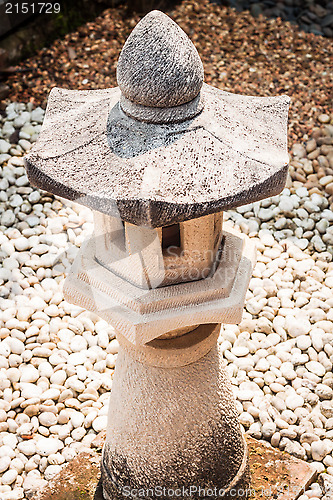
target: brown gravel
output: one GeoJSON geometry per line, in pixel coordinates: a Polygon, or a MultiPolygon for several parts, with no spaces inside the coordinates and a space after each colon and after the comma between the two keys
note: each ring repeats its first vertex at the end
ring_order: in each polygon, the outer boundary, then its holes
{"type": "Polygon", "coordinates": [[[311,135],[306,142],[292,144],[291,153],[291,159],[289,171],[294,187],[303,185],[308,189],[310,194],[317,193],[323,194],[327,197],[330,204],[330,207],[333,211],[333,115],[320,115],[318,118],[318,126],[314,127],[311,135]]]}
{"type": "MultiPolygon", "coordinates": [[[[332,71],[332,40],[317,35],[304,33],[296,27],[280,19],[254,18],[247,11],[237,12],[231,8],[203,1],[185,0],[168,13],[188,34],[196,45],[204,64],[206,82],[225,90],[237,93],[263,96],[287,94],[292,98],[289,125],[289,144],[304,140],[304,134],[310,135],[319,115],[330,111],[333,82],[332,71]]],[[[52,87],[58,86],[66,88],[87,89],[104,88],[116,85],[115,72],[117,59],[123,43],[138,20],[138,15],[126,19],[123,6],[107,10],[93,22],[88,23],[75,32],[56,42],[50,47],[42,50],[34,57],[21,63],[18,67],[26,72],[11,76],[7,82],[11,88],[9,99],[20,102],[32,101],[37,105],[45,106],[48,93],[52,87]]]]}

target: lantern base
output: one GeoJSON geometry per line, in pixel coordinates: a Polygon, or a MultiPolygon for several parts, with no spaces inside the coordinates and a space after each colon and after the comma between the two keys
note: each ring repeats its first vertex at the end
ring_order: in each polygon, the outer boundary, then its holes
{"type": "MultiPolygon", "coordinates": [[[[167,367],[160,364],[160,357],[155,363],[153,349],[149,354],[150,358],[138,361],[135,347],[130,351],[128,345],[122,345],[122,336],[119,337],[120,346],[112,388],[106,438],[101,466],[104,497],[108,500],[131,498],[169,499],[189,497],[193,500],[205,498],[245,499],[250,483],[247,449],[238,421],[232,393],[216,343],[207,353],[198,359],[180,358],[178,366],[167,367]]],[[[217,326],[211,325],[213,337],[217,326]]],[[[195,332],[183,336],[195,336],[195,332]]]]}
{"type": "MultiPolygon", "coordinates": [[[[248,461],[247,451],[244,455],[244,461],[239,471],[227,487],[219,489],[218,487],[210,488],[206,488],[201,486],[191,485],[191,487],[169,488],[169,496],[168,493],[168,488],[159,487],[153,488],[141,488],[142,496],[153,500],[181,498],[191,498],[191,500],[201,500],[207,498],[212,499],[235,500],[248,500],[250,488],[250,471],[248,461]]],[[[123,492],[113,484],[112,475],[101,462],[101,480],[104,500],[123,500],[127,497],[132,498],[132,492],[136,489],[139,495],[140,487],[135,487],[131,490],[126,488],[123,492]]]]}
{"type": "MultiPolygon", "coordinates": [[[[235,500],[248,500],[250,489],[250,470],[249,466],[247,448],[244,453],[244,459],[240,469],[229,485],[223,488],[213,487],[208,488],[203,486],[192,485],[189,487],[180,487],[169,488],[169,495],[168,488],[159,487],[153,488],[140,488],[140,486],[135,487],[121,491],[113,482],[112,475],[108,470],[102,460],[101,467],[101,481],[104,500],[124,500],[125,497],[133,498],[132,494],[134,490],[145,492],[140,496],[153,500],[181,498],[191,498],[191,500],[201,500],[207,498],[212,499],[235,500]]],[[[244,439],[244,447],[246,443],[244,439]]]]}

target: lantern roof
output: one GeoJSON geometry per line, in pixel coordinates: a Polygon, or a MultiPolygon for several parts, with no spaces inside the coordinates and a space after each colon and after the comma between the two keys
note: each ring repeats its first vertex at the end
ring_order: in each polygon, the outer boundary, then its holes
{"type": "Polygon", "coordinates": [[[203,67],[195,47],[181,28],[162,12],[152,11],[139,22],[127,40],[120,55],[117,70],[118,87],[104,90],[77,91],[56,88],[51,91],[42,129],[38,140],[24,160],[29,178],[36,186],[65,198],[72,199],[93,209],[138,225],[158,227],[232,208],[278,194],[283,188],[286,180],[288,164],[286,133],[289,100],[288,96],[270,97],[257,97],[232,94],[203,83],[203,67]]]}

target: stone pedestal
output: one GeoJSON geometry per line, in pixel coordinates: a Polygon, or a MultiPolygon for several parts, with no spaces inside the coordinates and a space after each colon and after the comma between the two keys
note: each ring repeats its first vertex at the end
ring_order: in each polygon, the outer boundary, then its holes
{"type": "Polygon", "coordinates": [[[139,491],[149,491],[149,499],[186,497],[188,493],[192,499],[206,498],[202,490],[220,492],[212,498],[220,498],[225,490],[224,498],[245,498],[250,482],[246,444],[241,434],[232,393],[217,347],[217,338],[221,325],[203,325],[180,337],[167,340],[162,339],[137,349],[119,338],[120,344],[111,396],[107,432],[102,461],[102,480],[104,497],[108,500],[116,500],[137,495],[139,491]],[[175,494],[164,494],[169,490],[175,494]]]}

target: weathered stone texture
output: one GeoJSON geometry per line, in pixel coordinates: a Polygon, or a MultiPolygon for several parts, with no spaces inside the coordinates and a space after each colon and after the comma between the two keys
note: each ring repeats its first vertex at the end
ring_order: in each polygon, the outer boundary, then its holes
{"type": "MultiPolygon", "coordinates": [[[[190,361],[192,355],[188,354],[188,361],[184,359],[179,360],[180,365],[163,369],[154,366],[154,352],[148,363],[138,362],[135,347],[125,352],[121,346],[118,355],[110,402],[106,443],[103,451],[102,468],[103,491],[113,500],[122,498],[122,487],[127,486],[134,488],[188,488],[192,486],[227,489],[233,480],[248,483],[247,452],[240,430],[230,384],[226,377],[222,359],[216,345],[204,356],[190,364],[182,365],[190,361]],[[117,487],[112,486],[113,481],[117,482],[117,487]]],[[[197,493],[192,495],[193,500],[201,498],[197,493]]]]}
{"type": "Polygon", "coordinates": [[[129,100],[145,106],[162,108],[178,106],[186,103],[197,97],[203,84],[204,74],[203,66],[198,53],[191,41],[180,27],[166,15],[156,10],[149,13],[136,26],[127,40],[120,54],[117,67],[117,82],[122,93],[129,100]]]}

